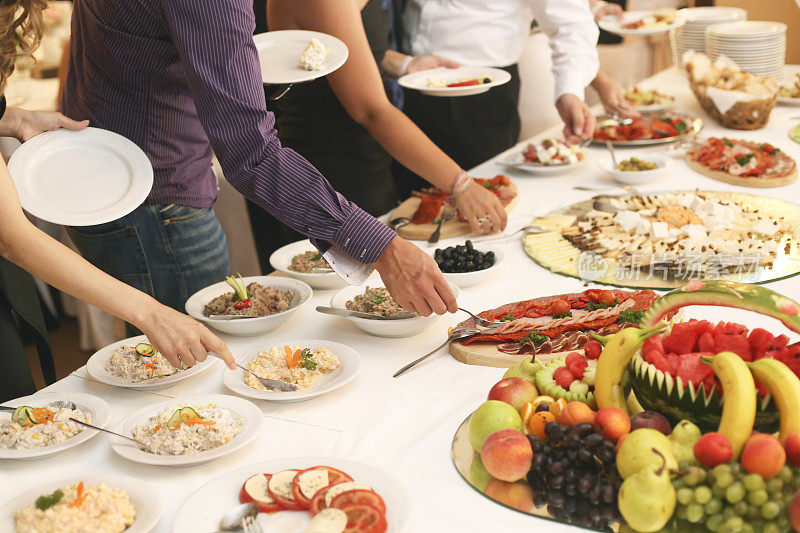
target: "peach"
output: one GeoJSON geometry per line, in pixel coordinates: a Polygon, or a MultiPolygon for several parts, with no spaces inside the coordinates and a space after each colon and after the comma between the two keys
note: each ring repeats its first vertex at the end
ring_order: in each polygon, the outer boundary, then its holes
{"type": "Polygon", "coordinates": [[[520,377],[509,377],[500,381],[493,386],[488,395],[488,400],[498,400],[510,404],[518,411],[528,402],[532,402],[538,396],[538,392],[535,386],[529,381],[520,377]]]}
{"type": "Polygon", "coordinates": [[[785,439],[784,446],[786,453],[788,462],[794,466],[800,466],[800,434],[791,434],[785,439]]]}
{"type": "Polygon", "coordinates": [[[586,403],[578,401],[570,401],[563,408],[561,412],[560,423],[564,425],[573,426],[582,423],[594,423],[595,413],[586,403]]]}
{"type": "Polygon", "coordinates": [[[620,409],[613,407],[605,407],[598,410],[594,417],[594,424],[595,428],[605,439],[616,442],[624,435],[630,432],[631,426],[630,419],[626,413],[620,409]]]}
{"type": "Polygon", "coordinates": [[[770,435],[766,438],[761,438],[745,445],[741,454],[740,461],[745,470],[750,473],[759,474],[764,480],[768,480],[776,476],[786,464],[786,454],[784,448],[778,439],[770,435]]]}
{"type": "Polygon", "coordinates": [[[522,432],[507,429],[491,433],[484,442],[480,452],[481,459],[486,470],[492,477],[504,481],[513,482],[523,479],[530,470],[532,461],[532,449],[529,440],[522,432]]]}
{"type": "Polygon", "coordinates": [[[726,435],[716,432],[711,432],[702,436],[695,444],[693,449],[695,457],[700,463],[709,468],[729,462],[733,457],[733,447],[731,442],[726,435]]]}
{"type": "Polygon", "coordinates": [[[772,434],[756,432],[754,431],[747,439],[744,444],[742,449],[746,448],[749,445],[759,440],[766,439],[773,439],[775,438],[772,434]]]}
{"type": "Polygon", "coordinates": [[[535,510],[535,506],[533,500],[533,491],[527,482],[523,481],[511,482],[503,481],[496,479],[491,479],[486,486],[484,490],[485,495],[501,503],[510,507],[529,514],[535,510]]]}
{"type": "Polygon", "coordinates": [[[791,523],[793,527],[795,532],[800,532],[800,491],[798,491],[792,498],[789,503],[787,508],[791,523]]]}

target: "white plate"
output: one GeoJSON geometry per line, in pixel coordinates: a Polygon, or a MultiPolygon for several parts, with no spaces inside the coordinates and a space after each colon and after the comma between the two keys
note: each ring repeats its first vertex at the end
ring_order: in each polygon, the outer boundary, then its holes
{"type": "Polygon", "coordinates": [[[746,10],[740,8],[719,6],[711,6],[707,7],[699,7],[685,8],[678,11],[689,25],[703,26],[723,22],[739,20],[744,20],[747,16],[746,10]]]}
{"type": "Polygon", "coordinates": [[[354,379],[362,368],[362,359],[355,350],[346,345],[335,342],[323,340],[288,340],[279,342],[270,338],[270,342],[264,342],[262,347],[256,349],[237,359],[238,363],[246,367],[257,355],[259,351],[266,351],[275,346],[295,345],[311,348],[324,348],[336,355],[341,365],[332,372],[319,376],[308,388],[285,392],[253,389],[244,382],[245,373],[242,369],[232,370],[226,368],[223,378],[224,385],[233,392],[244,396],[256,399],[283,402],[293,402],[307,400],[327,393],[342,387],[354,379]]]}
{"type": "Polygon", "coordinates": [[[58,489],[83,481],[85,485],[94,486],[102,482],[109,486],[123,490],[128,494],[136,512],[135,522],[124,533],[148,533],[155,527],[161,515],[162,507],[159,493],[140,480],[126,477],[110,476],[91,476],[75,477],[55,482],[47,483],[36,488],[25,492],[4,504],[0,516],[0,531],[15,531],[15,525],[14,512],[30,505],[41,495],[50,494],[58,489]]]}
{"type": "Polygon", "coordinates": [[[742,41],[756,40],[773,38],[775,36],[785,34],[787,30],[786,24],[780,22],[760,21],[739,21],[712,25],[707,31],[707,35],[722,38],[729,38],[733,40],[742,41]]]}
{"type": "Polygon", "coordinates": [[[505,84],[512,78],[506,70],[487,67],[461,67],[453,69],[441,67],[412,73],[399,78],[398,83],[405,88],[417,90],[426,95],[447,97],[466,96],[484,93],[493,87],[505,84]],[[440,78],[449,83],[453,83],[459,80],[470,78],[487,77],[493,79],[491,83],[477,85],[465,87],[447,87],[433,88],[428,86],[428,81],[430,77],[440,78]]]}
{"type": "MultiPolygon", "coordinates": [[[[344,317],[361,329],[375,336],[395,338],[412,336],[420,333],[434,324],[441,316],[432,314],[427,317],[418,317],[394,320],[377,320],[354,317],[344,317]]],[[[346,309],[346,302],[353,299],[356,295],[363,294],[367,286],[376,288],[385,286],[378,280],[371,278],[361,286],[348,286],[334,294],[329,305],[335,308],[346,309]]],[[[461,291],[456,285],[449,283],[457,299],[461,291]]]]}
{"type": "MultiPolygon", "coordinates": [[[[177,511],[172,528],[172,533],[194,533],[216,530],[219,520],[226,511],[239,504],[238,495],[243,484],[250,477],[259,473],[274,473],[288,469],[304,469],[319,465],[325,465],[342,470],[356,480],[366,483],[382,497],[387,508],[388,533],[401,533],[410,531],[413,520],[412,499],[408,488],[396,477],[380,469],[363,463],[342,459],[326,457],[295,458],[277,459],[240,468],[219,476],[197,490],[187,498],[177,511]]],[[[264,531],[286,533],[303,533],[310,520],[310,514],[306,511],[282,511],[269,514],[261,513],[258,519],[264,531]]]]}
{"type": "Polygon", "coordinates": [[[267,84],[279,84],[296,83],[313,80],[327,75],[336,70],[344,64],[348,57],[349,53],[347,46],[338,38],[324,33],[302,30],[282,30],[268,32],[255,35],[253,39],[257,50],[262,76],[262,83],[267,84]],[[316,71],[309,71],[299,65],[299,58],[313,37],[316,38],[331,50],[330,56],[323,64],[323,69],[316,71]]]}
{"type": "MultiPolygon", "coordinates": [[[[485,280],[499,268],[505,257],[505,255],[502,249],[475,242],[473,245],[474,249],[483,252],[492,251],[495,255],[495,263],[489,268],[472,272],[454,273],[442,273],[447,281],[461,288],[467,288],[479,284],[485,280]]],[[[429,248],[425,250],[432,256],[434,256],[436,248],[429,248]]]]}
{"type": "Polygon", "coordinates": [[[498,160],[499,164],[529,173],[534,174],[548,175],[569,172],[584,165],[589,158],[588,152],[582,152],[583,156],[581,160],[576,163],[560,165],[544,165],[537,163],[526,162],[523,153],[527,149],[527,144],[522,149],[511,153],[504,157],[498,160]]]}
{"type": "Polygon", "coordinates": [[[662,33],[683,26],[685,21],[679,13],[676,13],[674,23],[667,25],[653,28],[637,29],[625,29],[621,25],[637,21],[653,13],[653,11],[644,11],[629,11],[625,12],[621,21],[616,16],[610,15],[601,18],[597,23],[600,28],[611,33],[622,35],[650,35],[662,33]]]}
{"type": "Polygon", "coordinates": [[[245,285],[255,282],[284,291],[290,289],[296,292],[288,310],[268,316],[229,320],[209,319],[203,313],[205,305],[216,297],[234,290],[225,282],[218,282],[195,293],[186,301],[185,308],[190,316],[222,332],[234,335],[256,335],[271,331],[283,324],[296,312],[309,303],[312,295],[312,289],[305,283],[299,280],[277,276],[253,276],[243,278],[245,285]]]}
{"type": "Polygon", "coordinates": [[[119,437],[111,437],[112,449],[121,456],[132,461],[144,464],[164,466],[187,466],[205,463],[237,451],[254,440],[261,431],[264,421],[264,416],[261,410],[250,401],[234,396],[215,394],[206,394],[174,398],[151,404],[136,411],[120,422],[115,429],[119,434],[133,436],[133,427],[147,424],[149,418],[168,407],[182,405],[184,406],[213,403],[218,407],[228,410],[244,420],[241,430],[227,443],[212,449],[191,455],[159,455],[143,451],[135,444],[119,437]]]}
{"type": "Polygon", "coordinates": [[[292,259],[297,255],[307,251],[316,251],[316,248],[306,239],[285,245],[272,253],[269,259],[271,266],[276,270],[306,283],[313,288],[320,289],[326,289],[341,288],[347,284],[339,275],[334,272],[328,273],[301,273],[293,271],[288,268],[291,264],[292,259]]]}
{"type": "MultiPolygon", "coordinates": [[[[52,402],[59,401],[70,401],[76,404],[78,409],[91,415],[91,424],[104,429],[110,418],[110,407],[106,401],[96,396],[82,393],[72,392],[57,393],[51,392],[41,392],[33,395],[14,399],[3,403],[8,406],[15,407],[26,405],[33,407],[43,407],[52,402]]],[[[28,459],[39,458],[66,450],[89,440],[99,432],[93,429],[85,428],[81,432],[64,442],[55,445],[37,448],[25,449],[0,449],[0,459],[28,459]]],[[[5,424],[10,420],[12,412],[0,412],[0,423],[5,424]]]]}
{"type": "Polygon", "coordinates": [[[12,154],[8,167],[17,189],[22,207],[35,217],[57,224],[76,226],[102,224],[122,217],[143,203],[149,194],[153,184],[153,169],[146,155],[136,144],[122,136],[107,130],[90,127],[80,131],[60,129],[39,134],[26,142],[12,154]]]}
{"type": "Polygon", "coordinates": [[[119,341],[100,349],[91,356],[86,365],[86,369],[92,378],[102,383],[113,386],[136,389],[149,390],[156,390],[165,388],[199,373],[211,367],[217,359],[209,355],[205,361],[197,363],[190,368],[171,375],[138,382],[131,382],[127,380],[113,375],[106,370],[106,363],[116,350],[125,345],[135,345],[141,342],[149,342],[145,334],[119,341]]]}
{"type": "MultiPolygon", "coordinates": [[[[622,183],[634,185],[639,185],[651,182],[655,180],[662,175],[672,162],[670,158],[661,154],[645,154],[639,158],[643,160],[652,162],[658,165],[656,169],[643,171],[622,171],[615,168],[610,157],[601,158],[599,163],[601,168],[612,175],[616,180],[622,183]]],[[[618,161],[623,158],[617,155],[618,161]]]]}
{"type": "Polygon", "coordinates": [[[793,98],[789,97],[780,97],[776,100],[781,104],[783,105],[794,106],[800,106],[800,97],[793,98]]]}

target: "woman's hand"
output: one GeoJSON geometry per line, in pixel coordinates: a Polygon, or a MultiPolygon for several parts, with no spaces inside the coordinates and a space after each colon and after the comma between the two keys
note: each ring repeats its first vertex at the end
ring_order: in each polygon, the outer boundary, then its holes
{"type": "Polygon", "coordinates": [[[154,306],[140,323],[134,325],[143,331],[150,342],[174,367],[180,367],[182,363],[189,368],[197,362],[203,362],[207,357],[207,351],[212,351],[219,355],[232,370],[236,368],[234,359],[226,344],[203,325],[190,317],[154,301],[154,306]]]}
{"type": "Polygon", "coordinates": [[[639,118],[641,115],[634,107],[627,103],[625,96],[625,90],[611,78],[600,71],[591,84],[596,91],[607,113],[617,115],[626,118],[639,118]]]}
{"type": "Polygon", "coordinates": [[[420,71],[443,67],[450,68],[456,68],[460,67],[460,64],[454,61],[449,60],[436,55],[426,55],[422,56],[414,57],[409,63],[405,74],[409,74],[420,71]]]}
{"type": "Polygon", "coordinates": [[[505,229],[507,221],[507,213],[495,194],[478,184],[474,182],[456,198],[456,208],[469,224],[472,231],[476,233],[483,234],[498,232],[505,229]]]}
{"type": "Polygon", "coordinates": [[[14,107],[9,107],[0,122],[0,135],[16,137],[20,142],[24,142],[41,133],[62,128],[73,130],[80,130],[88,126],[89,121],[85,120],[80,122],[70,119],[59,112],[30,111],[14,107]]]}

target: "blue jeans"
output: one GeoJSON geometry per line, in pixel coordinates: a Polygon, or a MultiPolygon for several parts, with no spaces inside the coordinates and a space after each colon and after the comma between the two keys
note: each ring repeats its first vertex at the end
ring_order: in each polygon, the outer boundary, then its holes
{"type": "Polygon", "coordinates": [[[185,302],[191,294],[211,284],[221,281],[229,274],[230,266],[225,235],[212,209],[171,205],[142,205],[129,214],[117,220],[99,225],[67,228],[70,237],[85,258],[97,267],[121,281],[150,295],[163,304],[183,312],[185,302]]]}

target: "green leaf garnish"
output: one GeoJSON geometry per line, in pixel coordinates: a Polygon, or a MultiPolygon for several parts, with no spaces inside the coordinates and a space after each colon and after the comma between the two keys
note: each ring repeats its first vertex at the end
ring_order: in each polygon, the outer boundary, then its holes
{"type": "Polygon", "coordinates": [[[673,125],[679,133],[683,133],[688,127],[688,126],[685,121],[681,121],[683,120],[673,123],[673,125]]]}
{"type": "Polygon", "coordinates": [[[240,274],[237,273],[236,277],[232,276],[228,276],[225,280],[227,284],[233,288],[235,293],[234,302],[250,298],[245,284],[240,274]]]}
{"type": "Polygon", "coordinates": [[[607,304],[599,302],[588,302],[584,309],[587,311],[592,311],[616,306],[620,303],[617,297],[615,300],[611,304],[607,304]]]}
{"type": "Polygon", "coordinates": [[[316,362],[312,360],[313,356],[309,348],[304,348],[301,352],[300,356],[303,360],[299,364],[299,366],[311,371],[316,370],[317,366],[316,362]]]}
{"type": "Polygon", "coordinates": [[[318,253],[313,256],[312,256],[311,260],[313,261],[317,261],[321,259],[322,257],[322,255],[318,253]]]}
{"type": "Polygon", "coordinates": [[[516,317],[512,314],[508,314],[499,319],[500,322],[503,322],[516,320],[516,317]]]}
{"type": "Polygon", "coordinates": [[[741,166],[743,166],[747,164],[755,155],[754,153],[750,153],[746,155],[738,158],[736,159],[737,163],[741,166]]]}
{"type": "Polygon", "coordinates": [[[35,504],[36,508],[43,511],[55,505],[62,499],[64,495],[62,489],[58,489],[49,495],[44,495],[40,496],[36,499],[35,504]]]}
{"type": "Polygon", "coordinates": [[[729,147],[733,147],[733,144],[727,139],[723,139],[722,141],[724,145],[728,146],[729,147]]]}
{"type": "Polygon", "coordinates": [[[372,300],[371,300],[374,304],[378,305],[382,303],[387,300],[387,297],[386,297],[382,295],[378,295],[372,300]]]}
{"type": "Polygon", "coordinates": [[[529,343],[537,346],[542,344],[550,338],[536,330],[531,331],[531,332],[519,339],[519,344],[524,344],[529,343]]]}
{"type": "Polygon", "coordinates": [[[553,317],[558,319],[572,317],[572,312],[568,310],[562,313],[554,314],[552,315],[553,317]]]}
{"type": "Polygon", "coordinates": [[[638,324],[644,314],[644,311],[628,310],[624,310],[620,312],[618,320],[620,322],[627,322],[631,323],[638,324]]]}

